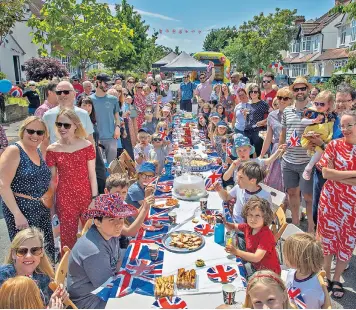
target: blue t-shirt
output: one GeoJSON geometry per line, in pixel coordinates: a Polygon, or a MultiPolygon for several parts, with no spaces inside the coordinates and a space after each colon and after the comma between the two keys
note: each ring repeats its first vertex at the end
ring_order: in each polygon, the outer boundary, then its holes
{"type": "Polygon", "coordinates": [[[94,94],[90,96],[93,101],[97,123],[100,139],[101,140],[109,140],[113,139],[114,133],[116,126],[115,113],[121,112],[117,98],[111,95],[106,95],[103,97],[98,97],[94,94]]]}
{"type": "MultiPolygon", "coordinates": [[[[45,306],[46,305],[47,306],[50,300],[50,298],[53,292],[52,291],[48,286],[51,281],[50,277],[47,275],[34,272],[31,278],[32,279],[34,280],[40,290],[42,299],[45,306]]],[[[0,266],[0,288],[4,282],[8,279],[10,278],[14,278],[16,275],[16,271],[14,265],[10,264],[8,264],[0,266]]]]}
{"type": "Polygon", "coordinates": [[[145,192],[144,193],[144,188],[141,187],[138,182],[135,182],[129,187],[126,199],[126,203],[127,203],[136,207],[136,208],[140,208],[140,206],[139,201],[140,201],[144,200],[145,192]]]}
{"type": "Polygon", "coordinates": [[[191,100],[193,97],[193,92],[196,87],[195,83],[189,82],[187,84],[183,82],[182,82],[180,85],[181,95],[181,100],[191,100]]]}
{"type": "Polygon", "coordinates": [[[339,126],[340,126],[340,117],[338,116],[336,116],[333,127],[333,133],[332,140],[342,138],[343,136],[342,132],[339,126]]]}

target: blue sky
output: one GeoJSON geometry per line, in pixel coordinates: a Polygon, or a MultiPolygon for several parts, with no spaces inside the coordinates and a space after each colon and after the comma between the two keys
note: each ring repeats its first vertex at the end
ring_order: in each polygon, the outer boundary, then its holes
{"type": "MultiPolygon", "coordinates": [[[[180,49],[189,52],[194,52],[201,51],[204,39],[209,29],[227,26],[238,26],[245,21],[252,19],[254,15],[264,12],[266,14],[273,12],[276,7],[283,8],[294,9],[298,10],[297,14],[305,16],[307,20],[319,17],[333,7],[335,0],[297,0],[293,1],[289,0],[231,0],[127,0],[142,16],[151,29],[169,29],[170,33],[164,33],[158,37],[157,43],[173,48],[178,45],[180,49]],[[172,29],[202,30],[202,33],[188,34],[171,34],[172,29]]],[[[105,0],[110,4],[121,3],[121,0],[105,0]]]]}

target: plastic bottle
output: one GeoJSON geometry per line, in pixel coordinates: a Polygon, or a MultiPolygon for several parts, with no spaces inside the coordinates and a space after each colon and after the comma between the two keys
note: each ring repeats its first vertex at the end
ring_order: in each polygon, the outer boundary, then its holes
{"type": "Polygon", "coordinates": [[[217,217],[216,222],[214,229],[214,242],[215,242],[221,245],[224,245],[225,229],[224,225],[222,221],[222,219],[218,218],[217,217]]]}

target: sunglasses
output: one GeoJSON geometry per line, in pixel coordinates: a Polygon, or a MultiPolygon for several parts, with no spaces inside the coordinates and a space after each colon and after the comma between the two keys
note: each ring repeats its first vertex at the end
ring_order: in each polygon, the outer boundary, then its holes
{"type": "Polygon", "coordinates": [[[125,93],[124,92],[123,96],[126,97],[129,95],[125,93]]]}
{"type": "Polygon", "coordinates": [[[28,86],[31,86],[29,87],[35,86],[37,86],[32,84],[28,86]]]}
{"type": "Polygon", "coordinates": [[[36,133],[38,136],[43,136],[45,132],[44,130],[40,130],[26,129],[26,132],[30,135],[32,135],[36,133]]]}
{"type": "Polygon", "coordinates": [[[321,106],[319,107],[324,107],[325,105],[325,103],[321,102],[314,102],[314,105],[317,107],[321,106]]]}
{"type": "Polygon", "coordinates": [[[249,91],[249,94],[253,93],[254,94],[259,94],[259,91],[249,91]]]}
{"type": "Polygon", "coordinates": [[[55,122],[56,127],[59,128],[65,127],[63,128],[68,129],[72,128],[71,127],[71,124],[67,123],[55,122]]]}
{"type": "Polygon", "coordinates": [[[272,80],[263,80],[263,83],[268,83],[268,84],[272,82],[272,80]]]}
{"type": "Polygon", "coordinates": [[[150,110],[149,110],[144,113],[146,114],[152,114],[154,113],[150,110]]]}
{"type": "Polygon", "coordinates": [[[30,250],[31,255],[36,256],[37,256],[41,255],[43,251],[43,247],[33,247],[29,249],[27,248],[19,248],[15,249],[16,256],[19,257],[23,257],[27,255],[30,250]]]}
{"type": "Polygon", "coordinates": [[[342,130],[351,130],[353,127],[354,125],[355,127],[356,123],[352,124],[349,124],[345,126],[343,125],[339,125],[338,127],[342,130]]]}
{"type": "Polygon", "coordinates": [[[72,91],[70,90],[59,90],[57,91],[58,90],[55,91],[56,95],[62,95],[63,92],[66,96],[67,95],[72,91]]]}
{"type": "Polygon", "coordinates": [[[139,87],[135,87],[138,89],[143,89],[143,87],[137,86],[139,87]]]}
{"type": "Polygon", "coordinates": [[[133,81],[129,81],[126,83],[130,83],[133,84],[135,82],[133,81]]]}
{"type": "Polygon", "coordinates": [[[160,138],[153,138],[153,140],[152,138],[153,142],[160,142],[163,140],[160,138]]]}
{"type": "Polygon", "coordinates": [[[287,101],[291,99],[292,98],[288,97],[277,96],[277,99],[280,101],[287,101]]]}
{"type": "Polygon", "coordinates": [[[307,87],[303,87],[299,88],[294,88],[293,90],[294,92],[303,91],[303,92],[307,90],[307,87]]]}

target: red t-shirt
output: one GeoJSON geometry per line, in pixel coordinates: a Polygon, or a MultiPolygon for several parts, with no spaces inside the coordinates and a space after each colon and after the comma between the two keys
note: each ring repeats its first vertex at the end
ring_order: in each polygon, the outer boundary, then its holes
{"type": "Polygon", "coordinates": [[[78,84],[73,85],[74,90],[75,88],[76,93],[76,97],[78,97],[78,95],[84,92],[84,88],[83,87],[80,83],[78,84]]]}
{"type": "Polygon", "coordinates": [[[265,250],[266,253],[262,260],[258,263],[252,263],[253,267],[257,270],[264,270],[268,269],[273,271],[279,275],[281,274],[281,270],[277,254],[276,248],[276,244],[275,239],[272,232],[269,227],[265,226],[256,234],[252,236],[252,228],[248,224],[244,223],[238,225],[238,230],[242,231],[245,235],[246,247],[246,251],[251,253],[255,253],[258,249],[265,250]]]}
{"type": "Polygon", "coordinates": [[[261,99],[268,103],[271,108],[272,108],[272,104],[275,97],[276,97],[277,91],[273,89],[272,88],[272,92],[271,90],[270,92],[266,94],[266,91],[262,92],[261,97],[261,99]]]}

